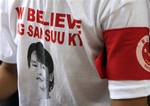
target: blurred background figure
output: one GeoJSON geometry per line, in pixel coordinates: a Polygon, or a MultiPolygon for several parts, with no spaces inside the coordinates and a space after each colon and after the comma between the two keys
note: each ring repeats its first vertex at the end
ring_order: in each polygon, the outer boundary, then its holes
{"type": "MultiPolygon", "coordinates": [[[[5,100],[1,102],[0,101],[0,106],[19,106],[18,99],[18,92],[16,92],[16,93],[12,95],[12,96],[5,100]]],[[[2,63],[1,59],[0,61],[0,65],[2,63]]]]}

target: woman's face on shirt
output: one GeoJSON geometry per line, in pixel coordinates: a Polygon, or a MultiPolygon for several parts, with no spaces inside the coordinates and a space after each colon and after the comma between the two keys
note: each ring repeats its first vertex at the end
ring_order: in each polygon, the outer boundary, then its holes
{"type": "Polygon", "coordinates": [[[38,82],[38,84],[41,90],[44,91],[46,89],[47,89],[48,84],[47,86],[48,78],[48,69],[45,65],[38,61],[36,53],[36,51],[33,51],[33,53],[31,55],[30,69],[34,71],[36,75],[36,79],[38,82]]]}

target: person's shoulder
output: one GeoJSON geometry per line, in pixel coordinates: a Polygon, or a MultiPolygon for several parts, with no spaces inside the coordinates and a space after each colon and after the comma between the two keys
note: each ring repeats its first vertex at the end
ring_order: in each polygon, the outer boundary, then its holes
{"type": "MultiPolygon", "coordinates": [[[[104,10],[103,13],[104,13],[109,16],[115,12],[116,12],[122,8],[122,7],[129,6],[131,4],[133,4],[131,3],[137,1],[135,0],[99,0],[100,4],[99,5],[100,8],[104,10]]],[[[97,1],[98,3],[98,0],[94,0],[97,1]]]]}
{"type": "Polygon", "coordinates": [[[111,7],[116,6],[121,6],[132,3],[137,1],[139,0],[104,0],[102,1],[107,2],[107,5],[108,3],[110,7],[113,6],[111,7]]]}
{"type": "Polygon", "coordinates": [[[106,5],[105,8],[107,11],[108,9],[110,13],[116,12],[116,11],[121,9],[122,8],[127,7],[128,9],[132,9],[129,7],[134,7],[140,5],[138,4],[143,4],[147,2],[149,0],[102,0],[102,3],[106,5]]]}

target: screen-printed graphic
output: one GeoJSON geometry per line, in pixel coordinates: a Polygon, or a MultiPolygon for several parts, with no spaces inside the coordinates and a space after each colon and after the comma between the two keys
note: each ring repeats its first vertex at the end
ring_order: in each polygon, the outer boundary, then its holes
{"type": "Polygon", "coordinates": [[[50,93],[52,90],[54,86],[54,76],[53,69],[54,71],[53,61],[51,56],[47,50],[45,49],[44,48],[43,44],[40,42],[36,42],[38,43],[33,43],[29,46],[27,58],[28,60],[28,66],[30,69],[30,70],[35,72],[36,80],[39,88],[38,89],[40,90],[38,90],[41,95],[41,99],[46,99],[50,98],[50,93]]]}

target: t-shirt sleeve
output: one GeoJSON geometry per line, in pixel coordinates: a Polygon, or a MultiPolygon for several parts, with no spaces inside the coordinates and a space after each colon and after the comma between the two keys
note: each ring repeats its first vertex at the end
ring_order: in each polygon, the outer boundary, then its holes
{"type": "MultiPolygon", "coordinates": [[[[119,9],[117,9],[111,14],[109,16],[104,22],[102,26],[104,30],[104,36],[105,48],[106,48],[103,53],[99,56],[99,60],[96,60],[103,66],[97,66],[98,69],[101,75],[109,80],[109,85],[110,95],[112,99],[117,99],[136,98],[146,96],[150,94],[150,64],[149,31],[149,21],[150,15],[149,17],[150,4],[148,0],[132,0],[131,2],[123,4],[119,9]],[[104,56],[106,61],[103,61],[103,59],[104,56]]],[[[98,65],[98,63],[95,64],[98,65]]]]}
{"type": "Polygon", "coordinates": [[[10,29],[10,21],[12,21],[8,18],[10,17],[8,13],[8,7],[7,0],[1,0],[0,3],[0,60],[4,61],[2,62],[12,63],[16,63],[16,55],[17,49],[16,49],[17,47],[14,41],[14,39],[11,34],[10,29]]]}

